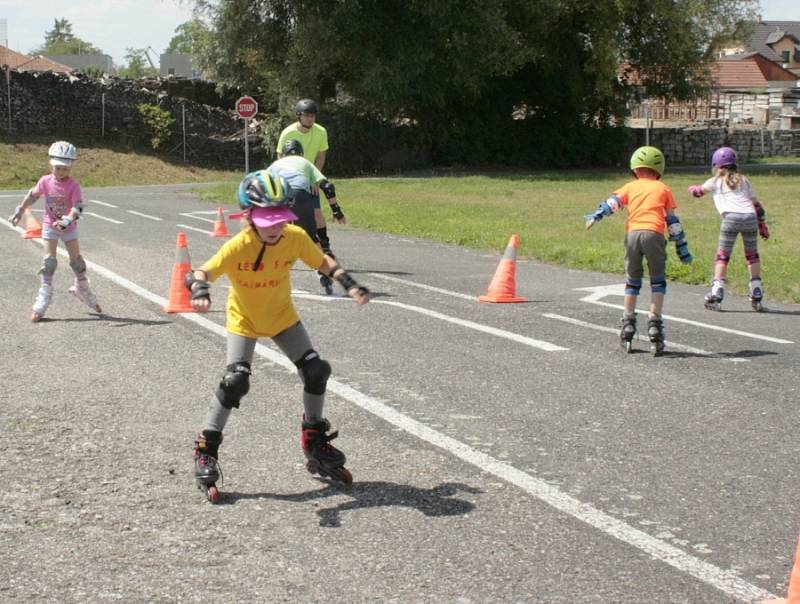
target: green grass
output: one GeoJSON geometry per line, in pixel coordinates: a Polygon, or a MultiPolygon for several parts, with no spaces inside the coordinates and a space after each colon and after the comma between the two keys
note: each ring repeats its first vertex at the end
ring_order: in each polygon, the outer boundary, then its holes
{"type": "MultiPolygon", "coordinates": [[[[589,231],[584,230],[583,217],[630,177],[622,171],[565,171],[548,173],[520,174],[509,172],[463,176],[334,179],[339,199],[352,227],[429,239],[502,254],[511,234],[521,235],[520,256],[574,268],[623,275],[624,214],[608,217],[589,231]]],[[[796,169],[772,170],[763,165],[749,174],[766,210],[772,236],[768,242],[758,241],[767,298],[800,304],[800,268],[794,239],[800,231],[800,163],[796,169]]],[[[80,159],[74,173],[84,186],[91,186],[221,181],[218,185],[200,190],[201,196],[214,205],[235,205],[235,191],[241,174],[190,168],[133,152],[79,146],[80,159]]],[[[685,193],[688,186],[706,180],[708,171],[670,173],[668,168],[665,180],[673,189],[694,261],[690,266],[678,262],[672,243],[669,247],[668,278],[690,284],[706,284],[710,281],[720,219],[709,196],[697,200],[685,193]]],[[[29,188],[46,169],[46,144],[0,144],[0,188],[29,188]]],[[[738,241],[729,268],[728,291],[745,294],[748,280],[741,245],[738,241]]]]}

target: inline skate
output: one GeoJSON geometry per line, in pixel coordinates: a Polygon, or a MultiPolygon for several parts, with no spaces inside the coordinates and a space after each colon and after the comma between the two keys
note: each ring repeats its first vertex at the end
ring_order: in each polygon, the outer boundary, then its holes
{"type": "Polygon", "coordinates": [[[98,313],[102,313],[101,307],[98,304],[96,296],[89,286],[88,278],[81,279],[76,277],[74,285],[70,287],[68,291],[72,294],[79,300],[98,313]]]}
{"type": "Polygon", "coordinates": [[[711,286],[711,291],[707,294],[705,296],[704,300],[705,308],[709,310],[720,311],[721,309],[721,303],[724,298],[724,280],[714,279],[711,286]]]}
{"type": "Polygon", "coordinates": [[[204,430],[197,434],[194,443],[195,448],[193,453],[194,463],[194,475],[197,486],[206,496],[209,502],[215,504],[219,502],[221,494],[216,484],[217,481],[223,482],[221,469],[218,459],[218,450],[223,438],[222,433],[218,431],[204,430]]]}
{"type": "Polygon", "coordinates": [[[633,341],[635,337],[637,329],[637,320],[635,312],[632,316],[623,316],[620,323],[621,328],[620,335],[621,343],[623,348],[627,353],[631,353],[633,350],[633,341]]]}
{"type": "Polygon", "coordinates": [[[52,300],[53,286],[49,283],[42,283],[36,297],[34,304],[32,308],[33,312],[31,316],[31,322],[39,322],[44,316],[52,300]]]}
{"type": "Polygon", "coordinates": [[[665,349],[665,345],[663,329],[663,321],[660,315],[651,315],[648,321],[648,336],[651,344],[650,349],[652,354],[657,357],[663,355],[665,349]]]}
{"type": "Polygon", "coordinates": [[[753,309],[758,312],[761,312],[765,309],[762,303],[763,295],[763,290],[761,278],[752,278],[749,283],[749,299],[753,309]]]}
{"type": "Polygon", "coordinates": [[[329,443],[338,436],[338,430],[328,434],[331,425],[328,420],[323,419],[313,422],[309,422],[304,419],[302,423],[301,444],[306,460],[306,469],[311,473],[330,478],[334,481],[345,486],[351,485],[353,480],[352,475],[344,466],[346,459],[345,454],[329,443]]]}

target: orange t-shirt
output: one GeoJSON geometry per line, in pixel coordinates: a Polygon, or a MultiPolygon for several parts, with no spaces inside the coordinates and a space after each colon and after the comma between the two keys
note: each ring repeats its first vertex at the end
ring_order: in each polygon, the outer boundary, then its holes
{"type": "Polygon", "coordinates": [[[673,209],[677,207],[676,201],[669,187],[659,180],[647,179],[637,179],[626,184],[613,193],[619,198],[622,205],[627,206],[628,212],[626,231],[641,230],[648,230],[664,234],[666,227],[665,212],[669,209],[673,209]]]}

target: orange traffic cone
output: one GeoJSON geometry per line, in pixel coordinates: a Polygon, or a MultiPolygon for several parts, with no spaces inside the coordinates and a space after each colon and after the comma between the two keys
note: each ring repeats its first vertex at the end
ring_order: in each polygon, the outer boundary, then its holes
{"type": "Polygon", "coordinates": [[[165,312],[172,313],[194,312],[191,303],[191,294],[185,285],[185,274],[191,270],[191,263],[189,255],[186,236],[184,232],[178,232],[176,246],[176,253],[175,260],[172,271],[168,306],[163,307],[165,312]]]}
{"type": "Polygon", "coordinates": [[[217,211],[217,218],[215,222],[212,237],[228,237],[229,233],[226,226],[224,214],[223,210],[220,206],[217,211]]]}
{"type": "Polygon", "coordinates": [[[762,604],[800,604],[800,540],[798,540],[798,546],[796,552],[794,563],[790,576],[787,598],[772,599],[763,601],[762,604]]]}
{"type": "Polygon", "coordinates": [[[487,294],[479,297],[480,301],[496,303],[514,303],[527,302],[526,298],[521,297],[517,297],[515,292],[516,288],[515,276],[516,268],[516,251],[519,245],[519,236],[515,234],[511,236],[503,257],[500,262],[492,280],[488,288],[487,294]]]}
{"type": "Polygon", "coordinates": [[[24,213],[25,217],[26,230],[21,236],[22,238],[27,239],[40,238],[42,235],[42,227],[40,223],[33,215],[30,208],[26,208],[24,213]]]}

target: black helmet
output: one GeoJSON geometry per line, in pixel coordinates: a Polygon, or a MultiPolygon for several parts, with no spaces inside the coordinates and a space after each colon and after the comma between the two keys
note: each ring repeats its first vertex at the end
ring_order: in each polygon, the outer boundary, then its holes
{"type": "Polygon", "coordinates": [[[283,146],[282,151],[283,155],[288,156],[292,155],[303,156],[304,154],[304,150],[302,144],[299,140],[295,139],[287,139],[283,146]]]}
{"type": "Polygon", "coordinates": [[[297,103],[295,107],[295,113],[297,117],[302,113],[308,113],[317,115],[318,109],[317,105],[315,101],[311,99],[300,99],[297,103]]]}

